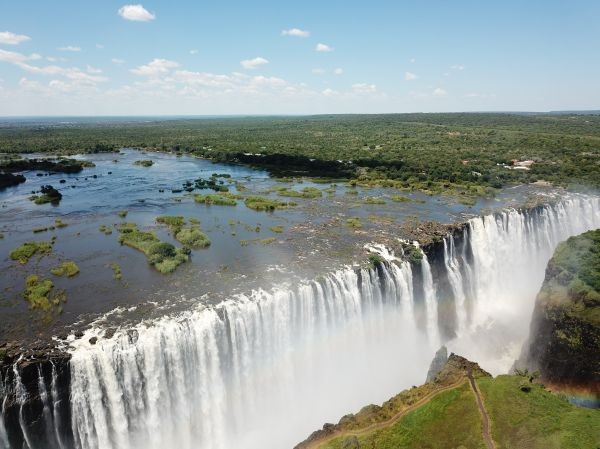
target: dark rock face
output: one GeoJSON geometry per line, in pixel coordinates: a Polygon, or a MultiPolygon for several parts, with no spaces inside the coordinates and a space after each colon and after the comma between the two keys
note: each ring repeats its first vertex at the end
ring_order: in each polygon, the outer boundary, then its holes
{"type": "Polygon", "coordinates": [[[442,346],[436,353],[432,361],[429,369],[427,375],[426,382],[431,382],[435,379],[439,372],[443,369],[447,362],[448,358],[448,352],[446,347],[442,346]]]}
{"type": "Polygon", "coordinates": [[[4,399],[0,411],[0,417],[3,421],[10,447],[42,447],[46,449],[58,449],[62,447],[73,447],[71,424],[71,413],[69,397],[70,374],[69,355],[56,353],[42,358],[12,354],[5,355],[0,362],[0,390],[4,399]]]}
{"type": "Polygon", "coordinates": [[[600,404],[600,292],[595,284],[597,273],[600,273],[600,229],[574,237],[559,245],[547,268],[545,280],[538,295],[533,315],[529,340],[516,367],[525,366],[531,370],[540,372],[541,380],[556,389],[574,392],[581,391],[595,396],[596,402],[600,404]]]}

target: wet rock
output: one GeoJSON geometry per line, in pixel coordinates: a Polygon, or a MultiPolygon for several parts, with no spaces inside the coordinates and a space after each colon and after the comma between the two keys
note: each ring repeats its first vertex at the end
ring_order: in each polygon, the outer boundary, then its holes
{"type": "Polygon", "coordinates": [[[426,382],[432,382],[440,371],[444,368],[448,359],[448,352],[446,347],[442,346],[436,353],[430,365],[427,375],[426,382]]]}
{"type": "Polygon", "coordinates": [[[79,330],[75,332],[74,335],[77,338],[82,338],[84,335],[83,331],[79,330]]]}
{"type": "Polygon", "coordinates": [[[89,343],[92,345],[95,345],[97,342],[98,338],[97,337],[93,337],[89,339],[89,343]]]}

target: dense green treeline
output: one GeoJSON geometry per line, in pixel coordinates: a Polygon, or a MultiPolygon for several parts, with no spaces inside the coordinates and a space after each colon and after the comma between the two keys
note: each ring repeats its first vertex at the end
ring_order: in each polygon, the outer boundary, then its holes
{"type": "Polygon", "coordinates": [[[581,184],[598,186],[600,182],[600,115],[536,115],[484,113],[446,114],[327,115],[302,117],[265,117],[161,120],[144,122],[132,121],[118,123],[55,125],[25,124],[0,127],[0,152],[58,152],[62,153],[107,151],[130,147],[191,153],[218,161],[238,161],[273,168],[310,171],[313,165],[325,174],[350,176],[369,181],[388,178],[423,189],[442,183],[495,187],[514,182],[530,182],[543,179],[559,184],[581,184]],[[529,170],[508,168],[512,160],[534,160],[529,170]],[[259,154],[268,156],[253,157],[243,153],[259,154]]]}

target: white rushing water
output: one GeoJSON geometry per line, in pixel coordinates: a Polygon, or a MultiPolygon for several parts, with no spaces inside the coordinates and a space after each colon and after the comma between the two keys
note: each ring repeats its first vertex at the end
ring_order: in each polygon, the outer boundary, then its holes
{"type": "MultiPolygon", "coordinates": [[[[82,339],[74,342],[71,364],[71,411],[73,435],[77,449],[234,449],[291,448],[323,424],[370,403],[380,403],[405,388],[422,383],[433,354],[443,342],[453,351],[471,358],[495,374],[508,371],[526,337],[535,297],[541,285],[547,261],[560,240],[600,226],[600,200],[595,197],[574,196],[556,205],[525,212],[512,211],[470,220],[463,238],[446,237],[440,264],[425,256],[418,270],[383,250],[382,255],[391,262],[376,269],[344,269],[296,287],[254,292],[214,306],[139,324],[136,328],[90,345],[87,339],[103,331],[94,328],[82,339]],[[448,299],[454,309],[456,338],[445,343],[444,336],[448,299]]],[[[56,441],[63,447],[52,407],[44,402],[44,417],[55,432],[56,441]]],[[[0,423],[0,447],[6,434],[0,423]]],[[[47,398],[56,393],[41,388],[47,398]]]]}

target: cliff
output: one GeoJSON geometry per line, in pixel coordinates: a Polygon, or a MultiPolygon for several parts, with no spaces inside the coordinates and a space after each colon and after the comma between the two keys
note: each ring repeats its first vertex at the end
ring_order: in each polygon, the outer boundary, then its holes
{"type": "Polygon", "coordinates": [[[600,229],[570,238],[558,246],[547,267],[545,279],[537,298],[533,315],[529,340],[524,349],[520,364],[533,371],[539,370],[542,381],[553,388],[574,394],[583,393],[592,394],[597,402],[600,398],[600,229]]]}

